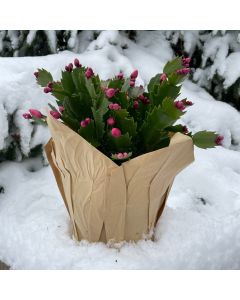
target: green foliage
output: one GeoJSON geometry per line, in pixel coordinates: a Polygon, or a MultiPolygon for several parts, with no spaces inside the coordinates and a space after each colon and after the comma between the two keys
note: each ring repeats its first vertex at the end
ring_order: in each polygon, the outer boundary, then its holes
{"type": "Polygon", "coordinates": [[[168,76],[180,69],[182,68],[182,61],[181,57],[178,57],[176,58],[171,61],[167,62],[167,63],[164,67],[163,72],[168,76]]]}
{"type": "Polygon", "coordinates": [[[53,77],[52,77],[51,73],[50,73],[44,69],[38,69],[38,77],[36,79],[38,84],[43,87],[46,87],[48,83],[53,81],[53,77]]]}
{"type": "Polygon", "coordinates": [[[100,146],[100,142],[97,141],[97,137],[95,127],[94,122],[91,121],[89,125],[85,127],[81,127],[78,131],[79,134],[84,138],[91,144],[95,147],[96,147],[100,146]]]}
{"type": "Polygon", "coordinates": [[[214,132],[202,131],[195,133],[192,137],[194,145],[199,146],[197,147],[205,149],[208,148],[213,148],[216,146],[216,142],[215,142],[218,135],[214,132]]]}
{"type": "MultiPolygon", "coordinates": [[[[95,147],[108,156],[120,163],[125,160],[118,161],[116,153],[128,153],[127,158],[135,157],[144,153],[165,147],[169,145],[171,135],[176,132],[184,133],[184,126],[175,124],[185,112],[183,111],[185,98],[177,103],[182,102],[183,107],[176,107],[176,98],[180,96],[181,84],[186,76],[177,74],[177,70],[182,68],[182,58],[178,57],[167,63],[162,71],[166,74],[166,78],[162,77],[160,73],[153,77],[148,84],[148,89],[146,92],[141,86],[130,87],[130,78],[117,79],[117,77],[105,81],[101,81],[98,75],[93,74],[90,78],[85,78],[86,67],[74,68],[69,71],[62,71],[62,77],[60,82],[54,82],[50,73],[43,69],[39,70],[39,75],[37,81],[41,87],[46,86],[49,82],[53,82],[51,93],[56,99],[58,105],[64,106],[64,110],[61,114],[61,120],[95,147]],[[111,131],[113,127],[118,128],[121,132],[120,136],[113,136],[111,131]],[[113,96],[105,92],[108,88],[115,89],[113,96]],[[114,124],[108,123],[109,118],[113,118],[114,124]]],[[[194,144],[202,148],[214,147],[217,134],[212,132],[203,131],[192,135],[188,132],[188,136],[192,137],[194,144]]],[[[32,118],[34,122],[40,122],[44,124],[45,120],[32,118]]],[[[58,109],[49,104],[50,108],[55,111],[58,109]]]]}
{"type": "Polygon", "coordinates": [[[127,152],[129,152],[131,148],[131,138],[129,134],[130,133],[126,133],[117,138],[112,136],[112,135],[108,133],[108,136],[109,150],[114,153],[126,151],[127,152]]]}

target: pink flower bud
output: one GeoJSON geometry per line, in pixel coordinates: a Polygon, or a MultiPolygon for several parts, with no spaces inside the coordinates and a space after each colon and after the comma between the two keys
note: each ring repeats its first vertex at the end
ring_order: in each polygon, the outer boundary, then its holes
{"type": "Polygon", "coordinates": [[[160,81],[165,81],[167,79],[167,75],[165,73],[161,73],[163,74],[160,76],[160,81]]]}
{"type": "Polygon", "coordinates": [[[142,101],[145,99],[145,96],[141,94],[141,95],[138,96],[138,99],[142,101]]]}
{"type": "Polygon", "coordinates": [[[85,121],[86,124],[88,125],[91,121],[91,119],[90,118],[86,118],[85,121]]]}
{"type": "Polygon", "coordinates": [[[191,106],[193,105],[193,102],[188,100],[186,100],[185,103],[186,105],[191,106]]]}
{"type": "Polygon", "coordinates": [[[30,114],[36,118],[37,118],[41,119],[43,116],[40,111],[39,111],[35,109],[29,109],[30,114]]]}
{"type": "Polygon", "coordinates": [[[47,93],[52,92],[52,88],[48,87],[45,87],[44,89],[44,93],[47,93]]]}
{"type": "Polygon", "coordinates": [[[182,128],[184,134],[187,134],[189,131],[187,127],[187,126],[184,125],[182,128]]]}
{"type": "Polygon", "coordinates": [[[125,153],[124,151],[123,156],[125,159],[128,155],[128,153],[126,152],[125,153]]]}
{"type": "Polygon", "coordinates": [[[124,157],[123,153],[118,153],[117,156],[118,159],[123,159],[124,157]]]}
{"type": "Polygon", "coordinates": [[[65,70],[69,72],[71,72],[73,69],[73,65],[71,62],[69,65],[65,66],[65,70]]]}
{"type": "Polygon", "coordinates": [[[121,107],[118,103],[114,103],[113,106],[113,110],[117,110],[121,109],[121,107]]]}
{"type": "Polygon", "coordinates": [[[39,75],[39,72],[36,71],[35,73],[34,71],[34,75],[37,79],[39,75]]]}
{"type": "Polygon", "coordinates": [[[64,106],[59,106],[58,108],[61,114],[62,112],[63,114],[64,108],[65,110],[64,106]]]}
{"type": "Polygon", "coordinates": [[[87,79],[91,78],[94,74],[93,70],[91,69],[93,68],[87,68],[86,73],[85,71],[85,75],[87,79]]]}
{"type": "Polygon", "coordinates": [[[116,89],[113,88],[109,88],[105,90],[105,93],[108,99],[109,97],[109,99],[112,98],[116,93],[116,89]]]}
{"type": "Polygon", "coordinates": [[[134,109],[138,109],[139,107],[139,103],[136,99],[133,103],[133,107],[134,109]]]}
{"type": "Polygon", "coordinates": [[[84,120],[80,122],[81,127],[86,127],[87,125],[86,121],[84,120]]]}
{"type": "Polygon", "coordinates": [[[117,128],[112,128],[111,133],[113,137],[117,137],[116,138],[121,136],[121,130],[117,128]]]}
{"type": "Polygon", "coordinates": [[[216,139],[215,141],[216,145],[220,145],[218,146],[222,145],[223,139],[224,141],[224,136],[219,135],[216,139]]]}
{"type": "Polygon", "coordinates": [[[117,110],[121,109],[121,106],[119,104],[115,103],[110,103],[108,107],[109,107],[109,109],[113,110],[117,110]]]}
{"type": "Polygon", "coordinates": [[[77,68],[81,68],[81,66],[82,66],[77,58],[74,59],[74,64],[77,68]]]}
{"type": "Polygon", "coordinates": [[[186,75],[190,73],[190,68],[183,68],[178,70],[177,69],[177,74],[182,75],[186,75]]]}
{"type": "Polygon", "coordinates": [[[121,80],[123,79],[124,75],[121,71],[117,76],[118,79],[121,80]]]}
{"type": "Polygon", "coordinates": [[[130,83],[130,87],[134,87],[135,85],[135,81],[131,80],[130,83]]]}
{"type": "Polygon", "coordinates": [[[130,78],[132,79],[136,79],[138,76],[138,70],[135,70],[131,73],[130,78]]]}
{"type": "Polygon", "coordinates": [[[25,113],[21,116],[23,116],[23,118],[28,119],[32,119],[32,118],[31,114],[27,113],[25,113]]]}
{"type": "Polygon", "coordinates": [[[112,126],[116,123],[114,118],[113,117],[109,117],[107,120],[107,124],[110,126],[112,126]]]}
{"type": "Polygon", "coordinates": [[[146,105],[150,103],[150,101],[146,96],[143,101],[142,99],[142,103],[146,105]]]}
{"type": "Polygon", "coordinates": [[[184,105],[182,101],[175,101],[174,103],[176,108],[182,111],[186,108],[184,105]]]}
{"type": "Polygon", "coordinates": [[[184,67],[189,67],[190,61],[191,63],[191,58],[189,57],[185,58],[182,58],[182,62],[184,67]]]}
{"type": "Polygon", "coordinates": [[[47,85],[47,87],[49,87],[52,91],[53,86],[53,82],[49,82],[47,85]]]}
{"type": "Polygon", "coordinates": [[[62,116],[61,115],[59,112],[51,110],[50,113],[53,117],[53,118],[58,119],[62,116]]]}

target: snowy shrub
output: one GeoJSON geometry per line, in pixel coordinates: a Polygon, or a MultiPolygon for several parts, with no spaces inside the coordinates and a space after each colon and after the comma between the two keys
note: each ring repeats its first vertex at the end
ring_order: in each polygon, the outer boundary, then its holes
{"type": "Polygon", "coordinates": [[[181,55],[185,54],[192,57],[192,66],[197,70],[191,78],[191,79],[199,85],[207,89],[216,99],[230,103],[239,109],[240,109],[240,58],[240,31],[205,31],[166,31],[164,34],[166,38],[170,43],[176,55],[181,55]]]}
{"type": "Polygon", "coordinates": [[[0,30],[0,56],[6,57],[27,56],[39,56],[56,53],[60,51],[67,50],[71,50],[75,52],[81,52],[85,50],[90,41],[94,40],[98,35],[99,31],[63,30],[0,30]]]}
{"type": "MultiPolygon", "coordinates": [[[[151,48],[154,44],[158,43],[163,50],[169,47],[169,53],[173,53],[176,55],[187,55],[192,57],[192,67],[196,68],[196,72],[190,78],[201,86],[207,89],[216,99],[230,103],[240,109],[240,68],[239,63],[240,54],[239,31],[213,31],[209,30],[191,31],[141,31],[127,30],[118,32],[123,36],[137,44],[151,48]]],[[[19,31],[3,30],[0,33],[0,56],[34,56],[45,55],[65,50],[70,50],[76,53],[81,53],[85,51],[91,42],[97,39],[101,31],[93,30],[88,31],[74,30],[55,30],[50,31],[32,30],[19,31]]]]}
{"type": "MultiPolygon", "coordinates": [[[[112,79],[101,81],[98,75],[94,74],[92,68],[82,66],[78,59],[74,59],[74,65],[71,63],[66,66],[60,81],[54,81],[52,75],[44,69],[39,69],[34,74],[38,83],[43,89],[44,93],[51,93],[56,99],[58,108],[49,103],[51,116],[57,119],[61,119],[64,123],[83,137],[90,143],[112,159],[120,162],[133,157],[168,146],[172,135],[177,131],[192,137],[195,145],[202,148],[210,148],[221,144],[223,137],[213,132],[202,131],[194,134],[188,131],[187,127],[179,124],[175,125],[176,121],[184,114],[184,110],[193,103],[187,99],[175,100],[180,94],[181,84],[190,72],[189,64],[191,59],[178,57],[165,65],[163,72],[154,76],[150,81],[147,87],[147,91],[141,86],[136,86],[136,79],[139,73],[135,69],[127,79],[122,72],[112,79]]],[[[29,113],[24,113],[23,117],[34,123],[46,125],[46,116],[38,110],[29,108],[29,113]]]]}

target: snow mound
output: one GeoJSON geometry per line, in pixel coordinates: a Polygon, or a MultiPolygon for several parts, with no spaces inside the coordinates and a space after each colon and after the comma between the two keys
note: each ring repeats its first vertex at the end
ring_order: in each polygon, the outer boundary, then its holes
{"type": "Polygon", "coordinates": [[[71,230],[70,221],[58,190],[50,167],[41,168],[41,161],[31,160],[21,163],[5,163],[1,164],[0,181],[5,187],[5,193],[0,195],[0,259],[11,265],[12,269],[240,269],[240,234],[239,230],[240,222],[240,156],[238,152],[222,148],[213,150],[197,150],[195,162],[177,176],[165,210],[157,225],[155,242],[142,240],[137,243],[123,243],[117,247],[109,247],[101,243],[77,242],[71,239],[71,230]]]}

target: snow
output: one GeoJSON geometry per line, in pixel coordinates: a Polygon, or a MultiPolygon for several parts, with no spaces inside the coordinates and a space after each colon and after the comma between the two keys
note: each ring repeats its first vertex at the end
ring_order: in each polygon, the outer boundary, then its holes
{"type": "Polygon", "coordinates": [[[226,88],[232,85],[240,76],[240,52],[235,52],[237,53],[232,53],[227,57],[226,61],[226,65],[225,76],[224,87],[226,88]]]}
{"type": "MultiPolygon", "coordinates": [[[[218,102],[197,85],[187,81],[183,86],[182,96],[194,102],[180,122],[187,125],[193,132],[200,130],[216,130],[225,136],[224,146],[206,150],[195,148],[195,162],[179,174],[176,178],[164,212],[157,225],[155,235],[156,241],[141,240],[137,243],[124,243],[117,245],[107,245],[100,243],[77,242],[72,239],[70,221],[59,192],[50,166],[43,166],[42,158],[28,159],[22,162],[4,162],[0,164],[0,186],[4,186],[4,193],[0,193],[0,259],[10,265],[12,269],[240,269],[240,263],[240,134],[240,113],[226,103],[218,102]]],[[[54,102],[52,97],[43,93],[42,89],[38,87],[32,74],[38,68],[45,68],[51,71],[54,77],[59,78],[61,69],[76,57],[85,65],[91,66],[104,80],[121,70],[127,75],[137,67],[140,75],[139,82],[146,84],[151,76],[162,70],[163,65],[172,55],[168,48],[154,32],[142,33],[142,38],[135,44],[126,37],[115,32],[106,31],[100,34],[99,38],[93,42],[87,40],[91,33],[86,33],[85,48],[80,55],[68,51],[43,57],[0,58],[0,68],[2,72],[0,78],[0,139],[0,148],[7,141],[8,131],[7,114],[15,112],[15,123],[20,129],[22,153],[26,154],[37,144],[45,143],[49,137],[48,129],[43,127],[34,128],[25,120],[20,117],[30,106],[44,111],[48,101],[54,102]],[[127,44],[127,48],[122,46],[127,44]],[[151,43],[152,38],[155,42],[151,43]]]]}

